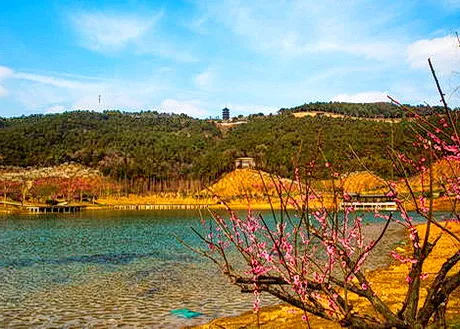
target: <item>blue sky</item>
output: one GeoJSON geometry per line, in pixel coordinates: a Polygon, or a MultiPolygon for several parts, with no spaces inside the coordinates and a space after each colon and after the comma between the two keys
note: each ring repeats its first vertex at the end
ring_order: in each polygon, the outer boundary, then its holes
{"type": "Polygon", "coordinates": [[[224,106],[230,107],[232,115],[262,112],[266,113],[312,101],[343,101],[362,102],[383,101],[387,93],[404,103],[437,105],[439,101],[426,61],[429,56],[435,65],[451,106],[460,106],[460,48],[454,32],[460,32],[460,0],[330,1],[297,0],[127,1],[16,1],[0,1],[0,115],[5,117],[72,110],[92,110],[117,109],[129,111],[144,110],[184,113],[197,117],[217,116],[224,106]]]}

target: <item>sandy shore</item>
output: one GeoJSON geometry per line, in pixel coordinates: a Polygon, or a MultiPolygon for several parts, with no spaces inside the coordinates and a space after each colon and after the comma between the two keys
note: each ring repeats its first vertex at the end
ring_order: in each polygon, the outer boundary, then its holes
{"type": "MultiPolygon", "coordinates": [[[[405,278],[408,269],[406,264],[396,263],[388,253],[397,247],[404,249],[408,252],[405,230],[396,224],[392,224],[379,244],[366,262],[367,275],[375,291],[379,292],[379,297],[395,310],[400,306],[407,288],[405,278]]],[[[301,320],[303,312],[289,305],[280,304],[276,306],[264,307],[257,315],[250,311],[235,317],[230,317],[217,319],[207,324],[189,328],[204,329],[262,328],[266,329],[285,328],[307,328],[306,323],[301,320]]],[[[460,246],[452,242],[448,236],[444,235],[425,264],[424,269],[427,273],[435,273],[442,263],[452,252],[452,248],[460,249],[460,246]]],[[[450,299],[447,318],[460,323],[460,290],[456,290],[450,299]]],[[[336,323],[311,316],[309,316],[311,328],[336,329],[341,327],[336,323]]],[[[382,227],[381,223],[365,226],[365,233],[368,239],[375,239],[379,234],[382,227]]],[[[366,302],[357,300],[358,308],[372,312],[366,302]]],[[[451,223],[451,228],[460,235],[460,224],[451,223]]],[[[424,229],[424,224],[417,227],[421,233],[424,229]]],[[[424,285],[429,284],[432,277],[424,281],[424,285]]],[[[422,299],[426,292],[422,288],[422,299]]]]}

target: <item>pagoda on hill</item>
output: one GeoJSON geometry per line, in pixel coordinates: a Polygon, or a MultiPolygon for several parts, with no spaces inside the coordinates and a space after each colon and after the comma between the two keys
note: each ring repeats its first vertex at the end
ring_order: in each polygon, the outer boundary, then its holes
{"type": "Polygon", "coordinates": [[[230,111],[226,106],[223,110],[222,108],[222,118],[224,121],[228,121],[230,118],[230,111]]]}

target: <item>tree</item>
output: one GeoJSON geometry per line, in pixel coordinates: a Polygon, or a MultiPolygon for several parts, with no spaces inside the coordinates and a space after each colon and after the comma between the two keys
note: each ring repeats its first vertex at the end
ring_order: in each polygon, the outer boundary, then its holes
{"type": "Polygon", "coordinates": [[[230,209],[228,219],[214,212],[210,222],[206,223],[207,233],[196,232],[206,245],[208,249],[195,250],[216,263],[230,280],[244,291],[255,293],[254,309],[258,311],[261,292],[266,292],[304,311],[304,318],[308,326],[308,314],[313,314],[351,328],[392,328],[409,329],[433,327],[445,328],[445,311],[452,293],[460,287],[460,236],[448,227],[449,221],[459,222],[457,202],[460,198],[460,140],[457,130],[458,124],[454,115],[444,102],[444,114],[437,114],[437,121],[422,117],[412,110],[398,103],[401,109],[418,119],[413,127],[415,133],[412,156],[390,149],[392,161],[401,179],[399,183],[386,181],[387,195],[396,201],[398,210],[394,213],[378,213],[374,216],[385,219],[385,224],[379,236],[373,241],[367,241],[362,226],[362,217],[353,206],[345,206],[343,213],[339,208],[340,200],[349,200],[351,191],[341,189],[339,175],[327,160],[325,164],[331,176],[331,193],[322,195],[313,187],[316,163],[311,163],[303,167],[296,166],[295,179],[288,184],[275,180],[281,205],[280,213],[273,212],[273,218],[265,218],[249,209],[247,216],[242,217],[230,209]],[[375,290],[362,266],[384,236],[390,224],[400,225],[406,230],[411,250],[410,254],[399,254],[393,251],[393,257],[402,263],[409,264],[406,280],[407,290],[400,306],[396,311],[382,296],[383,291],[375,290]],[[428,257],[435,249],[442,236],[447,236],[452,242],[452,248],[448,257],[422,285],[428,274],[423,271],[428,257]],[[435,192],[443,192],[445,202],[450,204],[450,216],[444,217],[434,211],[435,192]],[[418,230],[407,207],[409,201],[424,223],[418,230]],[[441,160],[448,165],[441,174],[435,172],[434,163],[441,160]],[[365,301],[366,308],[356,308],[357,299],[365,301]],[[409,172],[419,172],[418,181],[409,177],[409,172]],[[295,208],[295,214],[289,211],[289,207],[295,208]],[[427,288],[426,297],[421,293],[427,288]]]}

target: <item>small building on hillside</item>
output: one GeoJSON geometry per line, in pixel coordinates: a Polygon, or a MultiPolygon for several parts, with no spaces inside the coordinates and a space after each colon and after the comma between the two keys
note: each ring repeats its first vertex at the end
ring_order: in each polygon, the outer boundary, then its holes
{"type": "Polygon", "coordinates": [[[249,168],[253,169],[257,166],[256,165],[254,158],[250,157],[242,157],[235,159],[235,169],[242,169],[249,168]]]}

